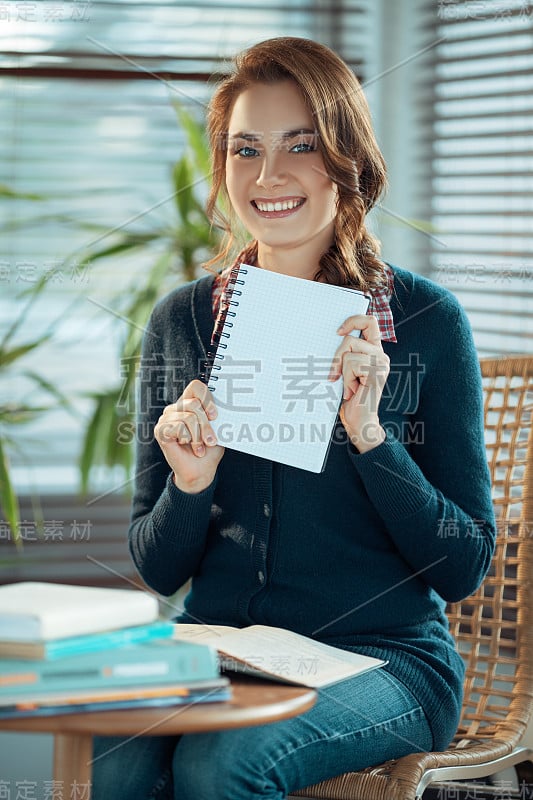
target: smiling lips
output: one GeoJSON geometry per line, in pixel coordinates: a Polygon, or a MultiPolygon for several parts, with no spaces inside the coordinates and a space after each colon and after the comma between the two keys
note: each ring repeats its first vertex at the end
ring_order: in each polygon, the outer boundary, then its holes
{"type": "Polygon", "coordinates": [[[297,197],[297,198],[270,200],[253,200],[252,205],[259,214],[264,217],[273,218],[289,216],[297,211],[305,202],[305,198],[297,197]]]}

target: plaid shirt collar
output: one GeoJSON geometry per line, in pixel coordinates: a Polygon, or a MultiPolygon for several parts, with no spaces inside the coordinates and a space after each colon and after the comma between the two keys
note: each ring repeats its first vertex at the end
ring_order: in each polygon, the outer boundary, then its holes
{"type": "MultiPolygon", "coordinates": [[[[371,298],[367,313],[376,317],[380,330],[382,341],[397,343],[395,332],[394,322],[390,305],[394,287],[394,275],[390,266],[385,263],[386,284],[368,292],[371,298]]],[[[225,316],[228,305],[225,295],[225,289],[229,279],[231,270],[241,262],[239,256],[234,264],[215,276],[212,291],[213,314],[215,321],[215,330],[221,321],[219,317],[225,316]]]]}

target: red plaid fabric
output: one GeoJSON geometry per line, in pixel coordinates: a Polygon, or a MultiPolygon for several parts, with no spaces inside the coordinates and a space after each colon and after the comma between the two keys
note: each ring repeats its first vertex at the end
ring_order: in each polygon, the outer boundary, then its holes
{"type": "Polygon", "coordinates": [[[394,289],[394,273],[389,265],[385,263],[385,270],[387,282],[385,286],[377,288],[370,292],[371,299],[367,313],[376,317],[380,330],[381,336],[381,340],[396,343],[397,341],[395,332],[393,316],[390,306],[390,302],[394,289]]]}
{"type": "MultiPolygon", "coordinates": [[[[393,292],[394,276],[391,268],[385,263],[387,283],[383,286],[368,292],[371,298],[367,313],[376,317],[380,330],[382,341],[393,342],[397,341],[395,333],[394,322],[390,306],[390,301],[393,292]]],[[[212,291],[213,315],[215,319],[215,330],[222,321],[229,306],[225,294],[225,289],[230,276],[231,269],[240,263],[238,258],[236,263],[215,276],[212,291]]]]}

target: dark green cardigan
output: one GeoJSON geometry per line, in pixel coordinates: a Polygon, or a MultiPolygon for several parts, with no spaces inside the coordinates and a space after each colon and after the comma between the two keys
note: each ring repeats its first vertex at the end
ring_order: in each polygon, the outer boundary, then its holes
{"type": "Polygon", "coordinates": [[[493,551],[495,530],[483,439],[482,397],[478,361],[467,318],[452,293],[419,276],[394,267],[395,291],[391,304],[398,342],[383,344],[391,360],[391,369],[380,407],[380,419],[387,432],[387,441],[363,455],[356,453],[338,422],[324,473],[315,474],[226,449],[213,484],[198,495],[182,494],[169,479],[169,468],[153,436],[153,427],[165,405],[176,400],[189,382],[200,374],[212,331],[211,275],[177,289],[157,304],[145,336],[138,411],[137,479],[129,537],[132,555],[143,579],[158,592],[169,596],[193,576],[184,619],[205,623],[244,626],[255,623],[286,627],[332,644],[387,658],[387,669],[404,682],[422,703],[432,728],[436,750],[445,747],[455,731],[461,701],[463,666],[447,630],[444,605],[472,593],[485,575],[493,551]]]}

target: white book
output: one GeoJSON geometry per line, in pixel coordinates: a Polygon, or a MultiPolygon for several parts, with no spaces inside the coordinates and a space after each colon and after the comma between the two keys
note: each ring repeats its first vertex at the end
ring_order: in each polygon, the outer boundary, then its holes
{"type": "Polygon", "coordinates": [[[233,271],[228,290],[231,300],[224,324],[215,332],[216,351],[209,355],[207,383],[213,394],[218,410],[218,418],[211,423],[220,444],[229,448],[314,472],[323,471],[342,396],[343,383],[341,378],[333,383],[327,379],[335,353],[342,340],[336,329],[350,316],[367,313],[369,298],[357,290],[285,275],[242,264],[233,271]]]}
{"type": "Polygon", "coordinates": [[[209,645],[216,648],[220,655],[222,669],[240,672],[281,682],[316,688],[320,688],[383,666],[388,662],[383,660],[331,646],[294,632],[273,626],[255,625],[243,628],[226,626],[177,623],[175,627],[174,638],[209,645]]]}
{"type": "Polygon", "coordinates": [[[156,596],[144,591],[81,586],[40,582],[20,582],[0,587],[0,640],[23,641],[47,640],[69,636],[87,634],[129,626],[145,624],[156,620],[159,615],[159,604],[156,596]]]}

